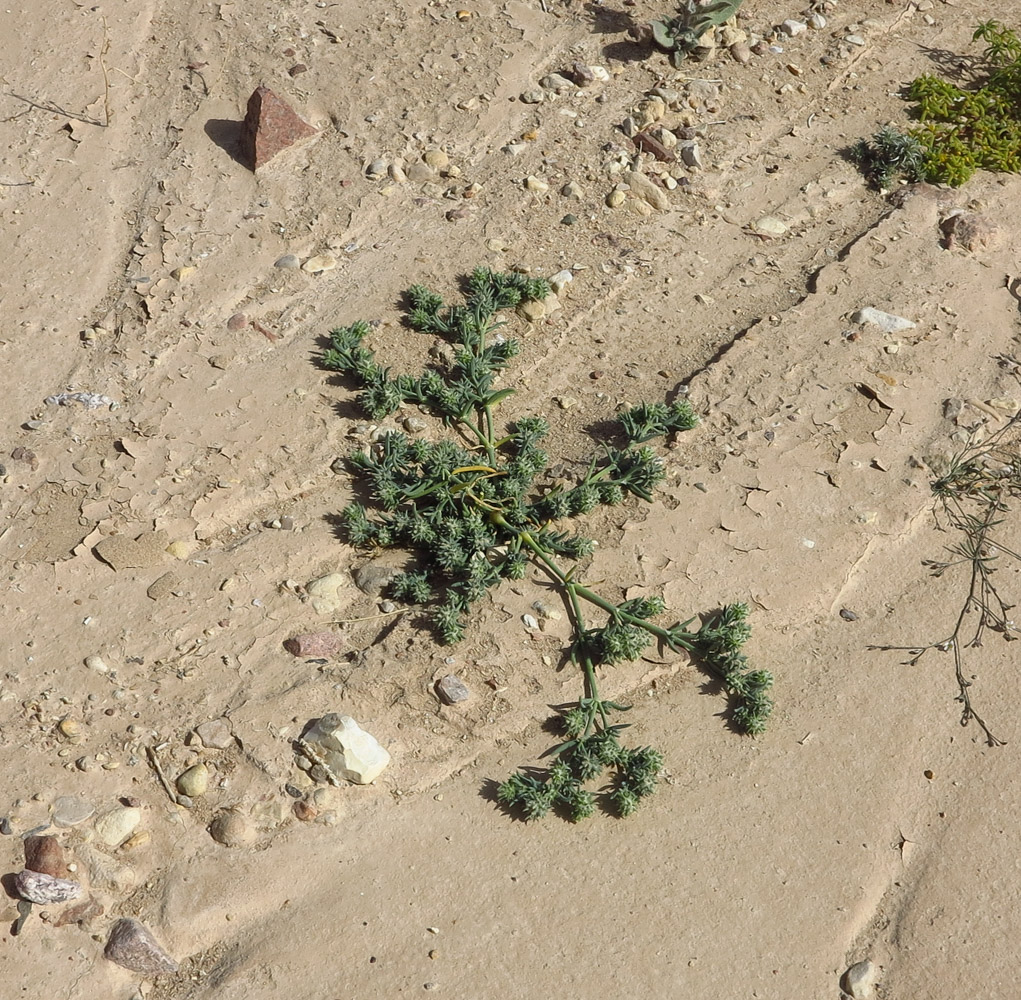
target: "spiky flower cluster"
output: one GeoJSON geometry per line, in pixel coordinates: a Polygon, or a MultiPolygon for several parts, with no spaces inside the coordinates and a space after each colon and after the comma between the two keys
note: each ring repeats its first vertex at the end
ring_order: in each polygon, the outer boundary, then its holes
{"type": "MultiPolygon", "coordinates": [[[[408,292],[408,323],[413,329],[449,338],[456,349],[452,363],[427,369],[421,376],[392,375],[364,344],[372,329],[362,321],[331,332],[330,345],[320,358],[324,368],[349,374],[362,386],[358,401],[369,416],[380,419],[406,404],[417,404],[440,419],[460,437],[429,441],[392,431],[349,459],[352,472],[366,482],[373,510],[353,502],[339,516],[350,543],[361,548],[399,548],[415,555],[413,565],[393,581],[391,593],[398,600],[429,606],[433,628],[444,644],[462,639],[469,610],[503,579],[522,579],[530,563],[541,567],[558,585],[567,602],[575,634],[569,653],[583,673],[585,692],[569,725],[569,737],[546,781],[522,771],[502,786],[501,802],[535,818],[559,803],[576,819],[592,813],[594,798],[580,786],[609,765],[616,769],[616,784],[610,795],[616,813],[627,816],[651,789],[662,760],[655,751],[622,749],[608,713],[625,708],[598,698],[596,668],[635,659],[655,638],[675,650],[697,651],[712,670],[724,671],[729,690],[741,699],[756,686],[733,671],[744,663],[737,651],[746,636],[731,618],[717,620],[709,631],[686,632],[689,622],[666,629],[651,621],[666,610],[660,597],[644,597],[613,604],[559,567],[557,558],[580,559],[592,552],[593,541],[563,528],[563,522],[589,513],[601,505],[619,505],[629,496],[649,501],[665,474],[662,461],[645,440],[694,427],[698,420],[688,402],[641,403],[617,415],[622,447],[605,445],[572,486],[548,482],[549,459],[542,446],[550,427],[536,415],[516,421],[498,438],[492,409],[513,390],[496,388],[497,377],[519,348],[513,340],[492,338],[498,311],[550,293],[544,281],[477,268],[466,282],[465,303],[445,308],[439,296],[417,285],[408,292]],[[603,626],[587,627],[581,609],[583,600],[607,615],[603,626]]],[[[768,700],[758,700],[758,711],[734,715],[751,732],[761,732],[768,700]]]]}
{"type": "Polygon", "coordinates": [[[768,693],[773,683],[773,676],[768,670],[748,669],[747,656],[740,651],[752,633],[747,620],[749,607],[741,602],[725,607],[715,616],[704,623],[701,629],[689,639],[694,650],[711,670],[719,676],[728,692],[736,701],[731,716],[732,722],[741,730],[755,736],[764,733],[773,705],[768,693]]]}
{"type": "Polygon", "coordinates": [[[658,775],[664,765],[660,752],[649,747],[627,748],[620,744],[618,734],[623,726],[615,725],[584,736],[576,737],[556,750],[557,758],[544,777],[518,771],[497,788],[497,799],[504,808],[518,812],[527,820],[539,819],[558,808],[573,822],[592,816],[596,807],[596,796],[583,786],[609,769],[613,773],[612,788],[608,796],[610,808],[620,817],[630,816],[637,808],[640,800],[654,793],[658,775]]]}

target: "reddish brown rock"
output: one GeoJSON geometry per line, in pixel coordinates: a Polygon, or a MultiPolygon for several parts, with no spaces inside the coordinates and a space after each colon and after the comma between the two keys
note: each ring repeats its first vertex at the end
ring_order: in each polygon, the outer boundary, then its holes
{"type": "Polygon", "coordinates": [[[242,126],[240,141],[241,158],[254,172],[280,151],[303,139],[317,134],[317,130],[306,123],[279,97],[268,88],[260,86],[253,93],[248,102],[246,117],[242,126]]]}
{"type": "Polygon", "coordinates": [[[283,646],[287,651],[296,656],[319,658],[331,658],[341,651],[346,645],[341,635],[335,632],[301,633],[284,641],[283,646]]]}
{"type": "Polygon", "coordinates": [[[25,869],[63,879],[68,877],[69,873],[65,863],[63,849],[55,836],[30,836],[24,840],[25,869]]]}

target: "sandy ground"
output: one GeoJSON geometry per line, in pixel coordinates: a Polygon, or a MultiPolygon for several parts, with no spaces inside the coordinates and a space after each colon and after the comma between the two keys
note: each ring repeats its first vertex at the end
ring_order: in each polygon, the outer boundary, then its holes
{"type": "MultiPolygon", "coordinates": [[[[913,668],[866,646],[935,640],[950,631],[965,584],[959,575],[932,580],[920,564],[947,544],[931,517],[930,476],[975,426],[993,430],[1016,409],[1021,389],[999,357],[1016,353],[1021,180],[980,175],[961,191],[911,198],[898,208],[867,188],[839,151],[905,111],[897,87],[968,47],[973,24],[1001,12],[988,0],[912,4],[859,0],[824,6],[828,22],[741,66],[725,53],[680,70],[628,41],[626,27],[666,11],[653,5],[504,2],[354,3],[14,0],[0,12],[5,51],[0,104],[0,362],[6,404],[0,414],[0,536],[7,640],[0,679],[0,810],[4,872],[22,868],[21,833],[47,829],[56,799],[75,795],[103,811],[137,799],[146,835],[115,851],[94,845],[92,820],[57,832],[100,914],[58,927],[61,907],[37,908],[15,937],[16,900],[0,900],[0,990],[6,998],[209,1000],[410,996],[429,989],[451,997],[838,997],[843,970],[871,957],[881,998],[1008,997],[1016,990],[1013,956],[1021,925],[1016,817],[1020,803],[1012,650],[995,641],[971,653],[976,705],[1006,746],[989,749],[976,725],[961,729],[951,657],[934,651],[913,668]],[[461,647],[440,650],[404,616],[341,626],[347,652],[331,662],[305,662],[282,649],[289,635],[378,613],[378,600],[348,586],[330,614],[302,599],[305,582],[364,564],[327,521],[352,495],[331,464],[365,442],[346,388],[311,363],[321,335],[337,324],[379,318],[373,346],[410,372],[431,344],[399,326],[396,300],[415,281],[446,291],[475,264],[575,274],[558,310],[530,327],[515,320],[524,347],[504,416],[543,412],[568,457],[586,454],[585,428],[627,403],[687,388],[705,422],[667,453],[670,474],[658,504],[592,518],[599,553],[588,572],[612,593],[659,592],[681,618],[738,598],[753,606],[752,657],[775,674],[776,717],[764,738],[744,739],[726,728],[722,695],[683,658],[657,656],[607,673],[605,688],[633,700],[636,733],[667,757],[664,785],[632,819],[523,825],[498,812],[484,789],[545,750],[547,706],[576,697],[577,679],[543,664],[564,646],[565,628],[529,634],[520,619],[546,592],[538,575],[495,593],[461,647]],[[633,199],[609,209],[613,164],[635,156],[619,124],[656,85],[679,92],[664,125],[697,127],[703,167],[683,169],[663,211],[633,199]],[[331,710],[353,715],[393,753],[393,764],[372,787],[319,788],[313,820],[296,819],[287,783],[306,795],[291,747],[305,724],[331,710]],[[269,85],[321,131],[253,175],[229,151],[249,93],[269,85]],[[181,972],[147,980],[101,958],[109,927],[121,916],[138,916],[181,964],[181,972]],[[976,209],[997,222],[999,239],[972,252],[945,246],[938,224],[952,207],[976,209]],[[149,747],[172,778],[200,758],[213,766],[213,787],[189,810],[170,802],[148,762],[149,747]],[[610,80],[536,105],[517,98],[575,60],[608,68],[610,80]],[[366,176],[373,160],[414,165],[436,147],[449,154],[448,176],[404,181],[366,176]],[[210,819],[230,807],[251,824],[253,843],[230,849],[210,839],[210,819]],[[895,335],[849,321],[865,305],[915,321],[895,335]],[[452,670],[473,690],[464,706],[441,707],[432,682],[452,670]],[[226,749],[205,749],[189,735],[197,724],[223,717],[234,735],[226,749]],[[334,256],[338,266],[317,275],[273,266],[283,254],[334,256]],[[116,408],[43,403],[64,390],[108,395],[116,408]],[[754,231],[766,215],[787,227],[775,238],[754,231]],[[944,416],[945,399],[966,400],[956,421],[944,416]]],[[[751,0],[741,26],[762,35],[801,9],[751,0]]],[[[1005,566],[1000,586],[1016,595],[1021,581],[1005,566]]]]}

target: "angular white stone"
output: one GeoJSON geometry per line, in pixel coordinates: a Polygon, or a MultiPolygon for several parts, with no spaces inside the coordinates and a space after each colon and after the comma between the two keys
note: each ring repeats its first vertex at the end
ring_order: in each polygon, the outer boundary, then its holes
{"type": "Polygon", "coordinates": [[[354,719],[333,712],[321,717],[305,736],[305,742],[314,745],[321,753],[328,767],[339,777],[358,784],[370,784],[390,763],[390,755],[372,735],[362,730],[354,719]]]}
{"type": "Polygon", "coordinates": [[[872,307],[865,307],[852,314],[851,321],[861,324],[869,323],[877,326],[885,332],[891,333],[916,327],[916,323],[908,319],[878,310],[872,307]]]}
{"type": "Polygon", "coordinates": [[[100,843],[110,847],[118,847],[134,833],[141,820],[142,814],[140,809],[136,807],[118,807],[102,815],[95,821],[94,830],[96,838],[100,843]]]}

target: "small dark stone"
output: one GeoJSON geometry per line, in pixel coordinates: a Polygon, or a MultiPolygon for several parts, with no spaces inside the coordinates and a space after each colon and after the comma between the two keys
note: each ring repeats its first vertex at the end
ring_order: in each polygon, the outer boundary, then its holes
{"type": "Polygon", "coordinates": [[[461,679],[454,675],[446,675],[436,682],[436,691],[442,701],[449,706],[466,700],[470,697],[470,690],[461,679]]]}
{"type": "Polygon", "coordinates": [[[573,225],[578,221],[577,217],[572,214],[567,214],[561,219],[561,223],[568,226],[573,225]]]}
{"type": "Polygon", "coordinates": [[[308,71],[307,65],[303,63],[297,63],[288,70],[289,75],[293,78],[308,71]]]}
{"type": "Polygon", "coordinates": [[[13,829],[9,817],[0,818],[0,834],[7,836],[13,835],[13,829]]]}
{"type": "Polygon", "coordinates": [[[298,788],[292,784],[288,783],[284,787],[285,792],[293,798],[298,799],[302,798],[303,792],[298,788]]]}
{"type": "Polygon", "coordinates": [[[839,613],[844,620],[852,622],[857,621],[859,616],[852,611],[846,608],[842,608],[839,613]]]}

